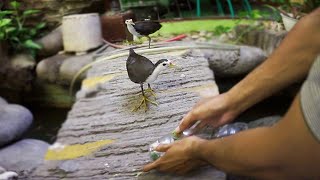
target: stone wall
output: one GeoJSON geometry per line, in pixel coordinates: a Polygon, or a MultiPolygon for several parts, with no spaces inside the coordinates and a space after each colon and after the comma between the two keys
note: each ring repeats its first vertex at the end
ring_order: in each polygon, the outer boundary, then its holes
{"type": "Polygon", "coordinates": [[[265,29],[253,29],[249,31],[247,30],[251,27],[247,25],[240,25],[235,28],[235,37],[237,37],[241,36],[242,42],[244,44],[251,46],[255,46],[260,48],[265,51],[267,55],[270,55],[280,44],[285,37],[287,33],[287,32],[282,30],[277,32],[273,30],[265,29]]]}

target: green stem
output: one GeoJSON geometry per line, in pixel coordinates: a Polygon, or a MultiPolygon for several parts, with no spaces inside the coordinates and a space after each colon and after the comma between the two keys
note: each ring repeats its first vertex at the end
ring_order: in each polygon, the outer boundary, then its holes
{"type": "Polygon", "coordinates": [[[18,7],[14,7],[14,13],[16,17],[15,19],[18,25],[18,30],[20,31],[22,28],[22,24],[20,20],[21,17],[19,16],[19,12],[17,8],[18,7]]]}

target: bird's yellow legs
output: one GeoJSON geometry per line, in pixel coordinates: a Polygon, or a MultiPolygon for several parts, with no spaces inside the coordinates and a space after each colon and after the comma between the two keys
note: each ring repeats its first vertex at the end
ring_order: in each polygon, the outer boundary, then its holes
{"type": "Polygon", "coordinates": [[[148,104],[147,104],[148,102],[156,106],[159,105],[154,101],[150,100],[147,96],[143,95],[142,94],[142,98],[138,106],[137,106],[132,110],[133,112],[138,111],[142,106],[146,112],[148,109],[148,104]]]}
{"type": "Polygon", "coordinates": [[[145,36],[148,38],[149,46],[149,50],[150,48],[151,38],[149,36],[145,36]]]}
{"type": "MultiPolygon", "coordinates": [[[[132,110],[133,112],[137,111],[142,107],[144,107],[144,110],[147,111],[148,109],[148,103],[150,103],[156,106],[158,106],[158,104],[156,102],[149,99],[144,92],[142,83],[141,86],[142,98],[141,100],[138,106],[137,106],[132,110]]],[[[148,89],[146,91],[150,92],[152,96],[155,96],[155,94],[151,88],[149,84],[148,85],[148,89]]]]}
{"type": "Polygon", "coordinates": [[[151,87],[149,83],[148,84],[148,89],[145,90],[146,93],[150,93],[152,97],[153,96],[156,97],[156,95],[151,87]]]}

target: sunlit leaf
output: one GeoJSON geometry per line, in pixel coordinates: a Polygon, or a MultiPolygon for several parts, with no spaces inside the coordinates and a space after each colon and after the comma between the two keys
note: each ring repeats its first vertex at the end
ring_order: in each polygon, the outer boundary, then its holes
{"type": "Polygon", "coordinates": [[[9,15],[13,14],[13,11],[11,10],[1,10],[0,12],[0,16],[9,15]]]}
{"type": "Polygon", "coordinates": [[[13,27],[9,27],[5,29],[6,33],[8,34],[16,30],[18,28],[13,27]]]}
{"type": "Polygon", "coordinates": [[[11,23],[12,21],[13,20],[6,18],[4,18],[0,20],[0,27],[3,27],[11,23]]]}
{"type": "Polygon", "coordinates": [[[23,12],[23,16],[34,15],[32,14],[37,14],[41,11],[39,10],[34,10],[30,9],[32,10],[27,10],[23,12]]]}
{"type": "Polygon", "coordinates": [[[13,8],[18,9],[21,5],[19,2],[15,1],[11,2],[10,4],[13,8]]]}
{"type": "Polygon", "coordinates": [[[42,47],[40,45],[29,39],[30,40],[27,40],[22,44],[26,47],[32,49],[42,49],[42,47]]]}
{"type": "Polygon", "coordinates": [[[37,24],[35,28],[37,29],[41,29],[45,27],[46,25],[46,23],[44,22],[37,24]]]}

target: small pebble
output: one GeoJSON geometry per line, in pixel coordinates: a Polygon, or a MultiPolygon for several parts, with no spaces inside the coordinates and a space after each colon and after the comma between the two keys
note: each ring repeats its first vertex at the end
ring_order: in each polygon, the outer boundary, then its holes
{"type": "Polygon", "coordinates": [[[192,35],[191,38],[193,39],[197,39],[201,36],[194,34],[196,35],[192,35]]]}
{"type": "Polygon", "coordinates": [[[18,178],[18,174],[14,172],[10,171],[6,171],[8,172],[5,172],[1,174],[0,175],[0,180],[8,180],[17,179],[18,178]]]}
{"type": "Polygon", "coordinates": [[[234,31],[230,31],[232,32],[228,32],[227,35],[229,39],[235,39],[236,37],[236,35],[234,31]]]}
{"type": "Polygon", "coordinates": [[[58,151],[64,149],[65,145],[62,144],[58,142],[54,143],[53,145],[49,146],[49,148],[47,149],[53,150],[57,150],[58,151]]]}
{"type": "Polygon", "coordinates": [[[213,36],[213,33],[212,32],[208,32],[206,36],[208,38],[213,36]]]}
{"type": "Polygon", "coordinates": [[[181,78],[185,78],[187,76],[185,74],[181,74],[180,76],[181,78]]]}
{"type": "Polygon", "coordinates": [[[201,42],[205,42],[206,40],[206,38],[202,37],[198,39],[200,43],[201,42]]]}
{"type": "Polygon", "coordinates": [[[200,31],[199,36],[203,37],[206,36],[207,32],[205,31],[200,31]]]}
{"type": "Polygon", "coordinates": [[[221,42],[225,42],[229,40],[227,39],[229,39],[227,34],[222,34],[219,38],[220,43],[221,42]]]}

